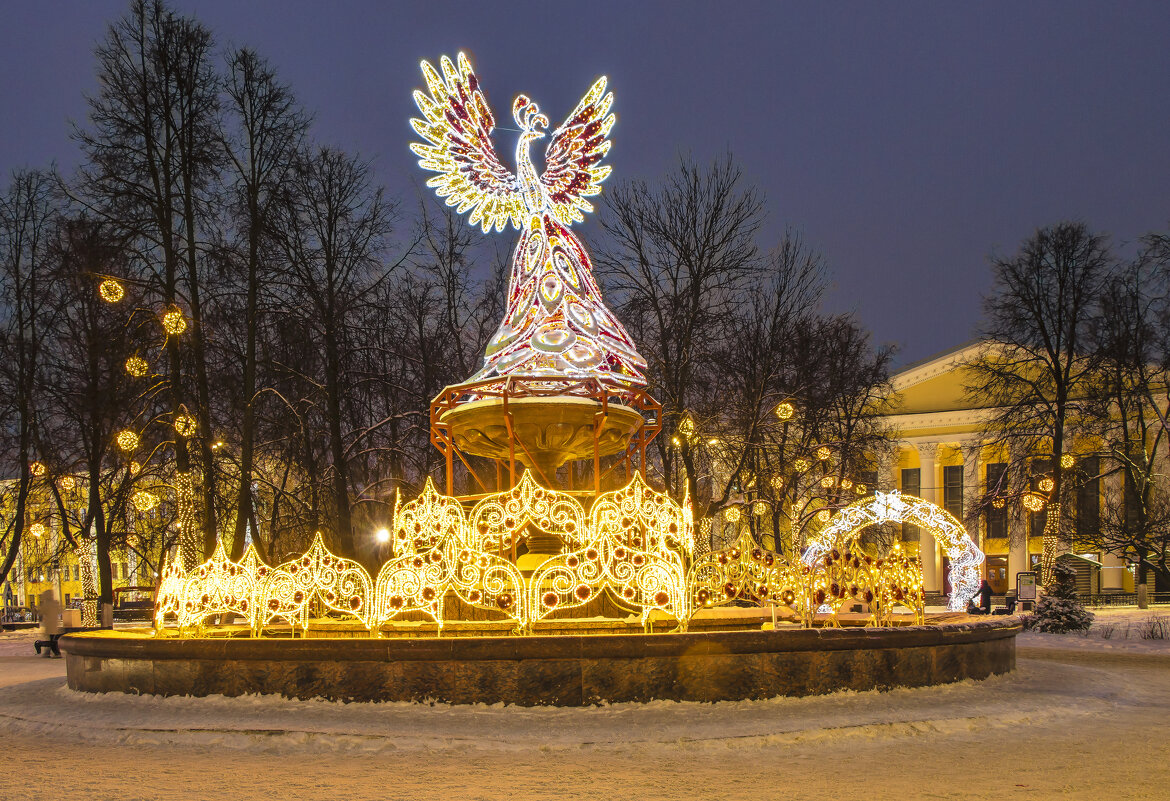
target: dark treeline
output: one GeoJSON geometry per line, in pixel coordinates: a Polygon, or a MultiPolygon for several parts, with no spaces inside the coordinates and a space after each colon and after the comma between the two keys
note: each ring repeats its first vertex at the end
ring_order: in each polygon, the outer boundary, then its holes
{"type": "MultiPolygon", "coordinates": [[[[373,561],[373,531],[391,521],[397,491],[409,498],[442,463],[429,441],[429,402],[442,387],[473,375],[503,311],[507,256],[483,260],[482,237],[430,196],[403,200],[386,195],[367,160],[314,140],[311,116],[265,58],[246,48],[225,51],[205,27],[153,0],[136,0],[99,43],[87,118],[73,129],[83,162],[74,175],[28,170],[15,173],[2,202],[1,462],[6,484],[0,580],[7,576],[33,523],[50,523],[62,548],[94,545],[103,601],[112,597],[111,552],[131,550],[154,571],[177,543],[189,565],[209,556],[219,541],[237,558],[250,540],[267,561],[281,561],[321,529],[336,551],[373,561]]],[[[728,156],[706,167],[685,161],[659,184],[618,183],[603,200],[601,236],[592,244],[605,293],[648,359],[653,390],[664,404],[664,430],[651,457],[651,480],[693,500],[697,519],[745,498],[767,500],[775,533],[813,514],[812,495],[847,503],[842,486],[870,469],[883,436],[876,418],[890,359],[851,318],[818,311],[827,278],[822,259],[793,233],[771,250],[759,244],[765,205],[728,156]],[[796,417],[782,421],[774,412],[785,401],[796,417]],[[810,457],[822,445],[832,449],[832,459],[810,457]]]]}

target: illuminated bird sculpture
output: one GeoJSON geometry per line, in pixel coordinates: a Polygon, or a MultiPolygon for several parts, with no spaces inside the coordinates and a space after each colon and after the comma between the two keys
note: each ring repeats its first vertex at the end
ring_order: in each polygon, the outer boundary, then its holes
{"type": "Polygon", "coordinates": [[[414,99],[423,116],[410,122],[425,142],[411,144],[422,168],[439,173],[426,182],[459,213],[470,212],[469,221],[487,233],[511,225],[522,232],[513,255],[506,315],[487,348],[483,367],[472,381],[513,375],[596,378],[610,385],[643,385],[646,365],[623,326],[603,303],[585,248],[569,228],[594,208],[586,198],[596,195],[612,168],[598,165],[610,148],[608,136],[614,122],[612,92],[606,92],[606,77],[599,77],[561,126],[552,131],[545,155],[545,172],[539,176],[529,153],[531,143],[546,136],[549,120],[526,95],[516,96],[512,114],[521,131],[515,154],[516,174],[512,174],[500,161],[490,137],[496,123],[467,57],[461,52],[454,63],[444,55],[437,70],[425,60],[421,65],[430,95],[415,90],[414,99]]]}

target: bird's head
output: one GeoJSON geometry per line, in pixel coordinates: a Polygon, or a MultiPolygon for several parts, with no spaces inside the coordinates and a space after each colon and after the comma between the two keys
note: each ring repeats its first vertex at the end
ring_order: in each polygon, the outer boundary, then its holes
{"type": "Polygon", "coordinates": [[[516,97],[513,106],[514,119],[523,132],[532,139],[541,138],[545,135],[545,131],[549,125],[549,121],[547,117],[539,112],[539,106],[525,95],[521,94],[516,97]]]}

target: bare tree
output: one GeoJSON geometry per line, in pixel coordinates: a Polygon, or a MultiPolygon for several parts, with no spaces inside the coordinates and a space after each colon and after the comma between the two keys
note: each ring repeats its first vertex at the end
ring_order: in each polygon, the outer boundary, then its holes
{"type": "MultiPolygon", "coordinates": [[[[702,391],[698,384],[710,373],[711,362],[726,333],[726,324],[741,297],[740,293],[755,280],[763,266],[756,240],[763,217],[763,201],[756,190],[743,184],[742,172],[729,155],[704,168],[685,160],[658,187],[639,180],[620,185],[609,194],[601,222],[606,237],[597,251],[595,269],[649,366],[649,376],[663,405],[662,429],[672,435],[702,391]]],[[[676,474],[670,435],[656,440],[665,481],[676,474]]],[[[685,465],[691,458],[689,449],[678,451],[685,465]]],[[[686,474],[694,482],[694,463],[687,465],[686,474]]]]}
{"type": "Polygon", "coordinates": [[[1043,580],[1048,582],[1056,555],[1068,551],[1070,539],[1062,501],[1066,493],[1063,460],[1075,428],[1082,423],[1092,389],[1096,363],[1089,331],[1113,262],[1105,238],[1091,233],[1083,223],[1065,223],[1041,229],[1023,243],[1015,257],[993,259],[993,290],[984,300],[983,354],[971,364],[972,377],[967,391],[973,403],[995,410],[985,429],[989,440],[1005,446],[1017,462],[1039,453],[1049,458],[1053,484],[1044,533],[1043,580]]]}
{"type": "Polygon", "coordinates": [[[1100,474],[1120,477],[1120,489],[1107,491],[1099,525],[1079,531],[1079,538],[1101,549],[1136,562],[1139,599],[1144,605],[1147,574],[1151,569],[1170,581],[1170,497],[1161,477],[1170,454],[1170,399],[1167,395],[1170,374],[1170,237],[1150,236],[1139,256],[1118,270],[1103,295],[1100,312],[1095,321],[1094,342],[1099,362],[1098,384],[1090,427],[1108,464],[1100,474]]]}
{"type": "Polygon", "coordinates": [[[48,174],[37,171],[21,171],[14,174],[6,193],[0,201],[0,357],[0,435],[6,447],[5,467],[18,475],[13,515],[0,536],[0,583],[5,580],[18,557],[26,524],[26,508],[32,483],[38,478],[30,471],[38,425],[37,393],[42,379],[45,337],[51,323],[47,273],[48,247],[58,211],[52,197],[53,181],[48,174]]]}

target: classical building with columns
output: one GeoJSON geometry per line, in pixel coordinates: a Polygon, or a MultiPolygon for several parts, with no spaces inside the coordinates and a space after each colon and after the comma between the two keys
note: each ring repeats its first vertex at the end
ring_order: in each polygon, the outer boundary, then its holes
{"type": "MultiPolygon", "coordinates": [[[[886,419],[898,438],[896,456],[883,460],[879,467],[878,485],[919,496],[941,506],[966,525],[970,537],[986,554],[985,576],[997,595],[1014,589],[1018,572],[1038,570],[1042,552],[1043,512],[1031,513],[1011,503],[998,510],[982,503],[989,485],[993,487],[1008,461],[1007,454],[983,443],[982,430],[989,411],[970,402],[964,387],[972,381],[966,366],[979,354],[979,343],[969,343],[908,366],[893,376],[892,412],[886,419]]],[[[1074,553],[1084,561],[1084,574],[1091,582],[1091,593],[1133,592],[1133,576],[1123,559],[1104,553],[1078,550],[1074,542],[1074,553]]],[[[929,532],[904,525],[902,535],[906,548],[919,551],[923,558],[925,587],[928,592],[947,594],[946,560],[929,532]]],[[[1094,481],[1079,492],[1076,526],[1091,525],[1100,508],[1101,481],[1094,481]]]]}

